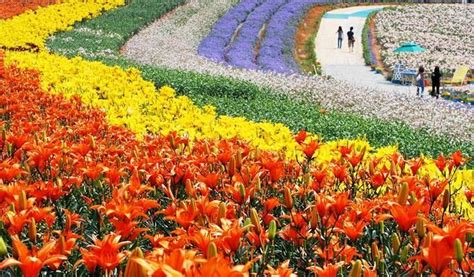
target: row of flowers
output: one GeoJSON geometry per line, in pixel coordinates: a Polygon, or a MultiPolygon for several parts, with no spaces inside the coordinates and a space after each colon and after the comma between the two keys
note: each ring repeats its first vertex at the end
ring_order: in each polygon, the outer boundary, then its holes
{"type": "Polygon", "coordinates": [[[399,6],[395,8],[386,9],[378,13],[376,20],[377,37],[382,47],[382,55],[385,64],[391,67],[400,62],[411,68],[422,66],[432,71],[436,65],[446,72],[453,72],[459,65],[466,65],[474,69],[474,37],[471,26],[474,19],[474,7],[470,5],[444,5],[419,5],[399,6]],[[403,43],[413,41],[425,48],[426,52],[418,53],[397,54],[392,52],[403,43]]]}
{"type": "Polygon", "coordinates": [[[6,20],[0,20],[0,48],[9,49],[44,49],[45,39],[50,35],[56,32],[69,29],[71,25],[80,20],[95,17],[105,10],[109,10],[124,4],[124,0],[74,0],[58,4],[48,6],[32,11],[28,11],[22,14],[6,20]]]}
{"type": "Polygon", "coordinates": [[[197,48],[199,54],[214,61],[228,64],[237,67],[255,70],[259,69],[288,74],[299,73],[299,67],[294,58],[294,41],[297,25],[307,9],[316,4],[325,3],[321,0],[262,1],[254,0],[241,2],[230,10],[214,25],[213,29],[197,48]]]}
{"type": "Polygon", "coordinates": [[[354,276],[433,273],[439,276],[465,276],[473,270],[471,256],[474,228],[473,223],[459,216],[464,205],[470,206],[474,189],[453,181],[465,159],[459,151],[448,157],[440,156],[435,163],[436,177],[427,175],[429,168],[420,158],[407,160],[397,153],[375,157],[364,147],[351,144],[342,145],[333,150],[338,156],[325,166],[314,165],[313,161],[323,149],[323,144],[301,132],[294,139],[304,153],[304,157],[297,161],[286,160],[273,153],[258,150],[239,140],[190,140],[172,133],[166,136],[146,136],[140,141],[128,130],[108,124],[102,111],[85,107],[77,97],[70,100],[41,91],[38,73],[10,67],[5,69],[0,62],[0,113],[2,133],[0,140],[1,173],[0,196],[0,271],[12,275],[17,267],[26,277],[34,277],[40,274],[90,274],[110,276],[244,276],[249,273],[288,276],[313,272],[321,276],[335,276],[339,274],[354,276]]]}
{"type": "Polygon", "coordinates": [[[33,10],[39,7],[43,7],[49,5],[54,4],[58,1],[54,0],[24,0],[20,1],[16,0],[4,0],[0,2],[0,19],[6,19],[15,16],[24,12],[28,10],[33,10]]]}

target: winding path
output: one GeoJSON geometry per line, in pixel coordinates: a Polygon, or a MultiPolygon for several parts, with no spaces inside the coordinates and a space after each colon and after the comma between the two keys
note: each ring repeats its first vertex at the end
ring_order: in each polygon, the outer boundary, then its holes
{"type": "Polygon", "coordinates": [[[383,6],[360,6],[333,10],[327,13],[322,19],[316,39],[316,52],[317,58],[321,65],[324,74],[334,77],[336,79],[346,81],[358,86],[387,91],[396,91],[402,93],[414,93],[414,88],[403,86],[393,84],[385,79],[381,74],[377,74],[371,71],[370,67],[366,66],[363,58],[362,33],[366,19],[370,12],[376,10],[383,8],[383,6]],[[354,27],[355,39],[355,46],[353,52],[348,49],[346,34],[351,26],[354,27]],[[342,49],[337,49],[337,36],[336,31],[340,25],[345,32],[342,49]]]}

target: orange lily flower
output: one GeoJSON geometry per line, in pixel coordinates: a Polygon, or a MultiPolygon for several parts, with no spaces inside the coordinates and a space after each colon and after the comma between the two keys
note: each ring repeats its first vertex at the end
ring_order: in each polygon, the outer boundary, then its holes
{"type": "Polygon", "coordinates": [[[338,271],[339,273],[340,264],[330,264],[328,265],[323,267],[323,268],[316,266],[308,268],[309,269],[316,273],[318,277],[337,277],[338,271]]]}
{"type": "Polygon", "coordinates": [[[349,222],[344,222],[343,227],[342,225],[342,230],[347,236],[350,240],[355,241],[363,234],[364,230],[367,225],[367,223],[363,221],[357,221],[357,223],[349,222]]]}
{"type": "Polygon", "coordinates": [[[80,251],[82,255],[82,259],[75,264],[84,263],[89,271],[90,272],[94,272],[96,266],[100,266],[103,270],[109,271],[114,269],[125,259],[126,255],[120,251],[120,248],[130,243],[129,241],[120,242],[121,236],[113,234],[105,235],[103,240],[95,239],[94,244],[89,246],[89,250],[81,249],[80,251]]]}
{"type": "Polygon", "coordinates": [[[67,259],[67,257],[63,255],[52,254],[56,244],[56,241],[51,241],[44,244],[42,248],[38,251],[34,246],[32,250],[28,249],[26,245],[22,243],[20,239],[16,236],[12,236],[12,240],[13,246],[16,252],[18,257],[17,259],[9,258],[0,263],[0,269],[17,265],[20,269],[25,277],[34,277],[38,276],[42,268],[46,266],[52,266],[56,268],[60,265],[62,261],[67,259]]]}
{"type": "Polygon", "coordinates": [[[275,276],[284,277],[296,277],[297,275],[292,272],[294,271],[290,268],[289,267],[289,260],[288,260],[284,262],[277,268],[276,269],[270,266],[268,266],[268,269],[264,272],[267,274],[272,277],[277,277],[275,276]]]}

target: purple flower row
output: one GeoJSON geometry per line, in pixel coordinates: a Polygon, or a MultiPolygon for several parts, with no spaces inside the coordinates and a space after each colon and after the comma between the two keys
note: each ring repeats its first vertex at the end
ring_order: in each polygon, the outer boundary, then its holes
{"type": "Polygon", "coordinates": [[[273,15],[267,27],[266,34],[261,46],[257,62],[262,69],[283,73],[292,74],[300,72],[299,66],[298,65],[294,58],[293,53],[295,45],[295,37],[298,24],[308,9],[317,4],[321,4],[329,2],[329,0],[292,0],[281,8],[278,12],[273,15]]]}
{"type": "Polygon", "coordinates": [[[290,0],[268,0],[253,11],[248,17],[239,31],[235,39],[225,55],[227,62],[231,65],[242,68],[253,69],[260,69],[256,62],[256,56],[255,49],[257,42],[259,39],[259,34],[266,22],[285,4],[290,0]]]}
{"type": "Polygon", "coordinates": [[[334,0],[244,0],[228,11],[215,25],[212,31],[200,44],[198,50],[199,54],[214,61],[226,63],[235,67],[273,71],[280,73],[293,74],[301,72],[293,54],[295,43],[295,37],[298,24],[308,9],[317,4],[333,2],[334,0]],[[258,41],[260,32],[266,23],[265,33],[260,45],[259,52],[255,54],[255,48],[258,41]],[[235,39],[231,41],[235,33],[235,39]]]}
{"type": "Polygon", "coordinates": [[[230,43],[235,32],[243,21],[244,22],[250,13],[264,2],[264,0],[244,0],[231,9],[223,16],[217,22],[210,33],[199,45],[198,50],[199,55],[203,56],[217,62],[225,62],[225,52],[230,43]]]}

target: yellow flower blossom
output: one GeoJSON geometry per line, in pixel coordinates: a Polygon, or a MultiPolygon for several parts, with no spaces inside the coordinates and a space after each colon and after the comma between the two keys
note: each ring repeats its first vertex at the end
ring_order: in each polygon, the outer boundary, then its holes
{"type": "Polygon", "coordinates": [[[37,48],[41,50],[45,47],[44,43],[48,36],[60,31],[70,30],[73,23],[85,19],[89,19],[99,15],[101,12],[115,8],[124,4],[124,0],[67,0],[62,3],[40,8],[33,11],[29,11],[9,19],[4,20],[0,20],[0,47],[11,49],[32,49],[37,48]]]}

